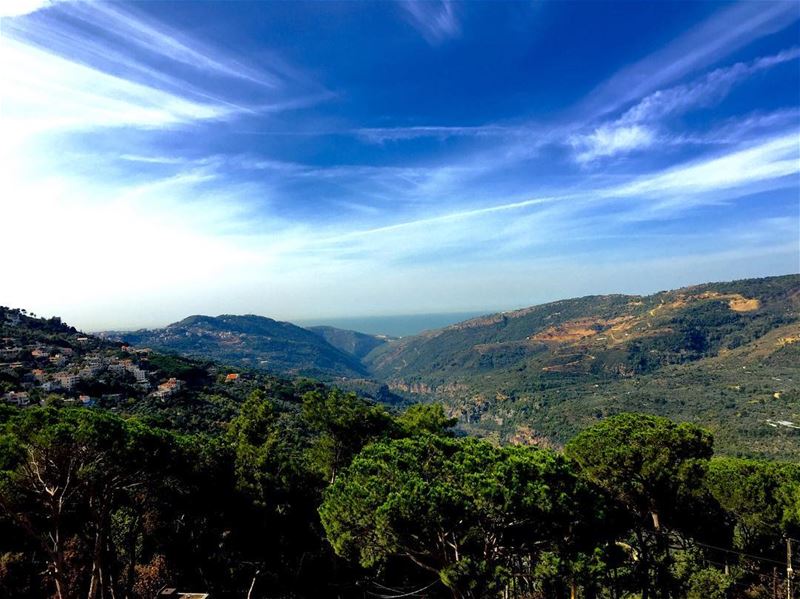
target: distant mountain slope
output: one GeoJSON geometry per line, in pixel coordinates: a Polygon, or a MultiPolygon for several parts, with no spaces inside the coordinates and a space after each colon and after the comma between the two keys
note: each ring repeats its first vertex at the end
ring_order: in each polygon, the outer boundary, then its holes
{"type": "Polygon", "coordinates": [[[329,327],[315,327],[312,331],[259,316],[194,316],[162,329],[114,335],[131,344],[286,374],[311,376],[386,397],[442,401],[468,432],[513,442],[558,444],[603,416],[624,411],[642,411],[700,423],[714,430],[720,451],[800,459],[800,408],[800,274],[722,283],[712,283],[644,296],[610,295],[571,299],[473,319],[411,337],[383,341],[373,336],[329,327]]]}
{"type": "Polygon", "coordinates": [[[552,440],[559,442],[603,415],[624,410],[640,410],[700,421],[719,431],[720,442],[733,452],[748,437],[762,453],[778,453],[785,450],[800,452],[800,431],[770,421],[800,423],[800,275],[701,285],[647,296],[609,295],[572,299],[479,318],[382,345],[367,355],[364,361],[391,389],[445,401],[453,413],[459,415],[468,430],[521,441],[552,440]]]}
{"type": "Polygon", "coordinates": [[[363,358],[373,350],[387,342],[388,338],[384,336],[371,335],[355,331],[342,329],[330,326],[312,326],[307,329],[319,335],[329,343],[338,349],[359,359],[363,358]]]}
{"type": "Polygon", "coordinates": [[[275,373],[306,376],[328,379],[342,377],[357,378],[364,377],[367,373],[366,369],[357,358],[334,347],[318,334],[292,324],[254,315],[222,315],[217,317],[199,316],[190,317],[161,329],[106,333],[106,335],[134,345],[145,346],[164,351],[171,351],[187,356],[208,358],[222,363],[261,368],[275,373]]]}

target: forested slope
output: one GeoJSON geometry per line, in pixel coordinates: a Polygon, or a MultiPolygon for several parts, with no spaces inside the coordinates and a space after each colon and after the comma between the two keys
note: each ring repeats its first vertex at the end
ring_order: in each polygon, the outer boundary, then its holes
{"type": "Polygon", "coordinates": [[[192,316],[163,328],[130,332],[108,332],[106,336],[139,346],[174,352],[187,356],[204,358],[245,367],[258,368],[277,374],[301,375],[327,379],[340,377],[357,378],[367,376],[367,370],[356,357],[341,350],[328,343],[323,336],[293,324],[255,315],[222,315],[217,317],[203,316],[192,316]]]}
{"type": "Polygon", "coordinates": [[[365,361],[392,389],[443,401],[470,431],[523,442],[559,443],[603,416],[631,409],[697,421],[718,432],[720,448],[733,453],[746,452],[777,456],[800,456],[797,430],[777,422],[800,423],[800,277],[794,275],[723,283],[714,283],[646,296],[596,296],[562,301],[475,319],[383,345],[368,355],[365,361]]]}

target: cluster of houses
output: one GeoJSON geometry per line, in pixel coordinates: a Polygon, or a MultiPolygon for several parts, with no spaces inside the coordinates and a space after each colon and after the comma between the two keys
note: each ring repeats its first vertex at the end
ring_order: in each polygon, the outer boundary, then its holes
{"type": "MultiPolygon", "coordinates": [[[[7,402],[20,406],[27,406],[33,401],[32,394],[40,396],[45,393],[60,392],[70,396],[69,401],[90,406],[95,401],[86,395],[77,395],[77,390],[82,382],[101,380],[108,374],[126,377],[129,384],[141,392],[163,400],[179,392],[186,385],[183,381],[173,378],[157,384],[153,391],[154,372],[146,369],[147,354],[152,350],[144,348],[122,347],[122,355],[118,349],[100,349],[84,353],[68,347],[53,346],[39,343],[30,345],[17,344],[15,338],[1,338],[0,343],[0,373],[4,370],[14,373],[19,379],[21,388],[12,390],[0,396],[7,402]]],[[[113,399],[116,395],[102,396],[106,399],[113,399]]]]}

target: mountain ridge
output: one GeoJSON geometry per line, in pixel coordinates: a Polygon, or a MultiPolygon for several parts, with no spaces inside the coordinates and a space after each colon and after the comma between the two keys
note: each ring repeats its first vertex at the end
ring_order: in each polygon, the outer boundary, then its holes
{"type": "Polygon", "coordinates": [[[381,346],[364,358],[374,375],[385,382],[391,390],[424,400],[442,401],[467,431],[505,441],[560,442],[602,417],[622,411],[643,411],[700,422],[712,428],[725,451],[737,452],[746,438],[748,448],[760,454],[800,453],[800,441],[797,434],[775,429],[769,422],[800,422],[800,299],[800,275],[785,276],[696,285],[646,296],[611,294],[569,299],[482,317],[381,346]]]}
{"type": "Polygon", "coordinates": [[[223,314],[218,316],[193,315],[161,328],[122,332],[111,331],[103,333],[103,336],[135,345],[145,345],[163,351],[170,351],[193,357],[211,357],[219,361],[241,366],[262,368],[281,374],[309,376],[327,380],[344,377],[351,378],[362,378],[369,374],[357,358],[344,352],[327,342],[322,336],[294,324],[256,315],[239,315],[223,314]]]}
{"type": "Polygon", "coordinates": [[[769,422],[800,422],[800,275],[789,275],[694,285],[647,295],[605,294],[566,299],[477,317],[412,336],[390,339],[329,327],[304,328],[256,315],[191,316],[158,330],[121,334],[121,340],[196,357],[267,369],[282,374],[313,376],[355,388],[370,386],[371,393],[382,386],[411,400],[442,402],[466,431],[502,441],[559,443],[604,416],[624,411],[642,411],[700,422],[712,428],[725,451],[736,452],[744,438],[753,452],[772,456],[784,451],[800,456],[800,442],[797,434],[771,426],[769,422]]]}

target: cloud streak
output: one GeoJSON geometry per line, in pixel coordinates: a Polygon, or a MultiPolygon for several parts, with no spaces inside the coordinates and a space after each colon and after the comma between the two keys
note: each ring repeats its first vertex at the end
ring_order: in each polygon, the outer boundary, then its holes
{"type": "Polygon", "coordinates": [[[632,65],[623,69],[595,89],[580,107],[585,112],[599,117],[615,111],[630,103],[672,83],[692,73],[706,68],[728,55],[757,39],[781,30],[796,22],[800,17],[796,5],[792,2],[759,3],[743,1],[716,13],[704,22],[680,36],[666,46],[632,65]]]}
{"type": "Polygon", "coordinates": [[[66,0],[5,0],[0,6],[0,17],[14,17],[21,16],[51,7],[66,0]]]}
{"type": "Polygon", "coordinates": [[[273,55],[268,66],[254,66],[215,47],[122,5],[77,1],[59,3],[48,9],[4,20],[1,40],[3,89],[3,120],[16,137],[56,130],[88,130],[107,127],[139,127],[147,129],[161,129],[194,122],[228,120],[244,115],[271,114],[313,105],[330,97],[330,93],[295,68],[273,55]]]}
{"type": "MultiPolygon", "coordinates": [[[[2,76],[4,149],[2,197],[15,199],[4,213],[13,223],[31,223],[0,237],[0,252],[9,255],[24,246],[33,263],[48,263],[55,254],[68,268],[33,280],[25,262],[5,266],[8,280],[28,281],[27,297],[46,297],[53,284],[70,291],[65,303],[84,314],[133,303],[164,315],[167,303],[178,318],[188,311],[250,311],[286,317],[326,309],[343,314],[374,302],[374,311],[454,309],[466,293],[471,301],[527,303],[548,298],[535,294],[535,284],[564,295],[586,292],[575,281],[636,254],[644,277],[647,264],[686,264],[713,251],[719,265],[725,258],[761,255],[765,264],[787,264],[798,232],[791,212],[800,172],[800,109],[745,94],[728,104],[722,101],[739,84],[759,85],[759,72],[794,82],[780,66],[796,63],[800,49],[777,46],[733,64],[718,64],[726,55],[794,21],[788,11],[764,4],[765,17],[748,5],[726,6],[705,23],[602,84],[576,109],[557,115],[525,106],[504,112],[489,93],[486,111],[472,110],[482,98],[425,97],[417,104],[384,110],[387,73],[373,80],[369,61],[329,73],[329,56],[318,49],[285,49],[321,62],[307,66],[331,87],[348,82],[335,97],[312,77],[276,58],[264,47],[248,55],[248,44],[269,27],[262,23],[245,33],[234,28],[224,44],[149,17],[150,7],[78,3],[42,9],[4,22],[2,76]],[[715,108],[714,119],[681,118],[700,108],[715,108]],[[112,272],[104,281],[88,274],[112,272]]],[[[469,5],[411,2],[391,6],[375,29],[414,39],[409,22],[431,46],[460,38],[469,5]]],[[[482,83],[470,60],[442,75],[442,89],[477,89],[482,83]]],[[[15,287],[7,299],[44,312],[15,287]]],[[[422,41],[412,45],[419,56],[433,56],[422,41]]],[[[422,67],[415,62],[397,66],[409,74],[422,67]]],[[[523,106],[524,92],[508,105],[523,106]]],[[[205,28],[218,36],[225,25],[205,28]]]]}
{"type": "Polygon", "coordinates": [[[399,4],[406,13],[409,21],[430,44],[436,45],[459,36],[461,32],[460,22],[456,14],[455,4],[450,0],[401,0],[399,4]]]}
{"type": "Polygon", "coordinates": [[[375,128],[362,128],[354,130],[355,134],[367,141],[373,143],[383,143],[391,141],[400,141],[424,138],[446,139],[457,137],[516,137],[526,134],[525,128],[494,125],[483,125],[479,126],[418,126],[375,128]]]}
{"type": "Polygon", "coordinates": [[[118,5],[110,3],[98,3],[74,2],[64,5],[63,10],[67,15],[120,40],[162,60],[174,62],[218,76],[238,79],[273,89],[282,86],[283,76],[264,69],[256,69],[209,46],[192,39],[184,33],[149,19],[129,8],[123,9],[118,5]]]}
{"type": "Polygon", "coordinates": [[[716,69],[705,75],[688,83],[657,91],[647,96],[623,114],[619,121],[622,124],[636,123],[659,120],[666,117],[684,113],[694,108],[710,106],[720,102],[731,90],[735,85],[756,74],[782,64],[797,60],[800,55],[800,48],[795,47],[770,56],[761,57],[749,62],[739,62],[731,66],[716,69]]]}
{"type": "Polygon", "coordinates": [[[15,137],[57,130],[92,129],[102,127],[128,127],[160,128],[197,120],[215,120],[224,118],[232,114],[228,107],[197,102],[167,92],[119,78],[64,59],[4,37],[0,42],[0,52],[2,56],[2,79],[6,86],[3,96],[4,105],[2,119],[6,131],[15,137]]]}
{"type": "Polygon", "coordinates": [[[716,69],[687,83],[656,91],[646,96],[615,120],[598,126],[590,133],[570,135],[569,142],[576,153],[575,158],[580,164],[586,164],[602,158],[607,158],[648,148],[657,143],[673,144],[688,141],[685,137],[660,133],[664,121],[698,108],[710,107],[719,103],[727,96],[733,87],[758,73],[798,59],[800,55],[800,48],[795,47],[776,54],[716,69]]]}

